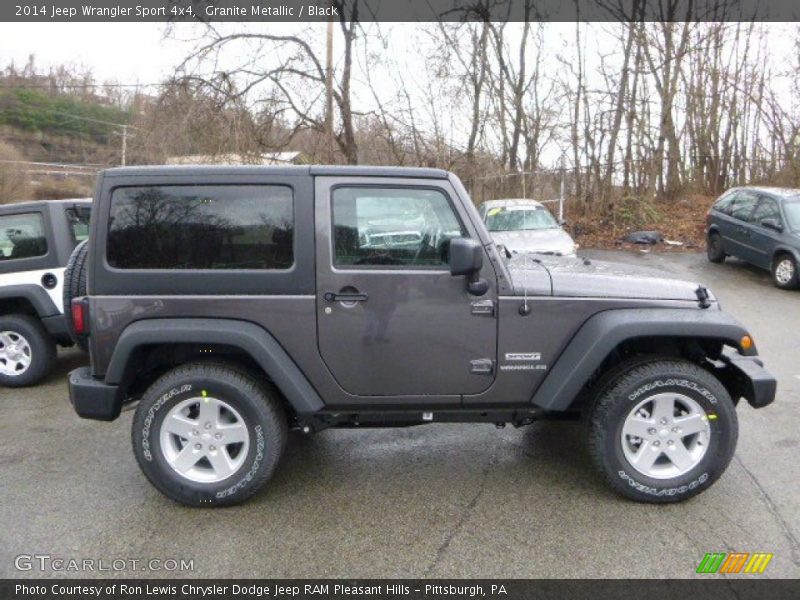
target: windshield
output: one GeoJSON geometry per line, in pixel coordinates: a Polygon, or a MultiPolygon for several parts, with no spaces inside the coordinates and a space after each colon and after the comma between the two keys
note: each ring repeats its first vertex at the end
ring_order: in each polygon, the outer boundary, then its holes
{"type": "Polygon", "coordinates": [[[489,210],[486,217],[486,225],[489,231],[494,232],[535,230],[557,228],[558,224],[548,210],[543,207],[533,207],[517,208],[498,207],[489,210]]]}
{"type": "Polygon", "coordinates": [[[784,202],[784,212],[790,229],[795,232],[800,232],[800,197],[784,202]]]}

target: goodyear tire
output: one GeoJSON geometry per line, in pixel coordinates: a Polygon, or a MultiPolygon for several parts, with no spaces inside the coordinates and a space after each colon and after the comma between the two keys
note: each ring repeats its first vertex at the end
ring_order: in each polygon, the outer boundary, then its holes
{"type": "Polygon", "coordinates": [[[56,360],[56,344],[38,320],[28,315],[14,315],[0,316],[0,386],[11,387],[22,387],[37,384],[49,374],[56,360]]]}
{"type": "Polygon", "coordinates": [[[70,338],[77,346],[86,351],[88,346],[86,336],[80,336],[76,334],[71,310],[72,299],[87,295],[87,271],[88,239],[76,246],[71,255],[64,273],[63,298],[64,313],[70,338]]]}
{"type": "Polygon", "coordinates": [[[631,361],[629,368],[618,369],[616,376],[600,385],[596,399],[589,416],[589,447],[593,462],[614,489],[623,495],[636,501],[658,503],[676,502],[690,498],[711,486],[727,468],[735,450],[738,434],[738,423],[734,405],[727,391],[714,376],[693,363],[678,359],[654,360],[642,363],[641,358],[631,361]]]}
{"type": "Polygon", "coordinates": [[[287,436],[287,420],[275,390],[249,373],[230,365],[211,363],[191,363],[169,371],[148,388],[138,406],[133,420],[132,435],[133,450],[141,469],[152,484],[169,498],[189,506],[223,506],[241,503],[260,490],[272,475],[284,450],[287,436]]]}

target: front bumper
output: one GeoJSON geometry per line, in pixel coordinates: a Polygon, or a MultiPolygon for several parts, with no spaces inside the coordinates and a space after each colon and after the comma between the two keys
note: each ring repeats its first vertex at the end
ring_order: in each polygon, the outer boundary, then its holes
{"type": "Polygon", "coordinates": [[[722,351],[721,359],[724,364],[723,371],[723,378],[729,390],[733,390],[734,399],[744,397],[752,407],[759,408],[769,405],[774,401],[777,387],[777,380],[763,366],[763,362],[756,356],[744,356],[732,350],[727,350],[722,351]]]}
{"type": "Polygon", "coordinates": [[[112,421],[119,416],[122,406],[122,399],[119,387],[114,385],[109,385],[102,381],[93,377],[88,367],[83,367],[71,371],[69,377],[69,395],[71,404],[78,415],[83,418],[107,421],[112,421]]]}

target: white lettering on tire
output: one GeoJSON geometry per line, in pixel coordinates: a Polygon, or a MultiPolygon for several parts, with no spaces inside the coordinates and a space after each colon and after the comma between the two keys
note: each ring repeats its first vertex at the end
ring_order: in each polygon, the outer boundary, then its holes
{"type": "Polygon", "coordinates": [[[261,425],[257,425],[254,429],[256,436],[256,452],[253,463],[247,474],[239,481],[235,484],[227,488],[216,493],[216,498],[221,499],[234,494],[248,484],[255,476],[258,471],[260,464],[263,459],[264,455],[265,440],[261,425]]]}
{"type": "Polygon", "coordinates": [[[157,412],[167,401],[178,395],[192,390],[192,384],[185,384],[178,388],[174,388],[160,397],[149,409],[145,418],[142,433],[142,450],[144,458],[150,463],[152,460],[152,454],[150,448],[150,438],[151,426],[157,412]]]}
{"type": "Polygon", "coordinates": [[[630,401],[634,401],[640,396],[645,393],[661,387],[670,387],[674,386],[686,388],[696,392],[701,395],[713,404],[717,404],[717,398],[706,389],[700,386],[696,383],[685,379],[668,379],[664,380],[657,380],[644,385],[638,388],[629,397],[630,401]]]}
{"type": "Polygon", "coordinates": [[[658,497],[679,495],[687,492],[693,490],[707,481],[709,477],[708,473],[703,473],[696,479],[687,484],[676,487],[666,488],[658,488],[647,486],[636,481],[621,469],[618,473],[621,479],[627,481],[628,485],[640,492],[658,497]]]}

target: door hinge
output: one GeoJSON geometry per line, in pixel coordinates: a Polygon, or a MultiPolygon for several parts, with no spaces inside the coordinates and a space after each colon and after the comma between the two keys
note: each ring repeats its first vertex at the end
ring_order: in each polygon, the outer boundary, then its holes
{"type": "Polygon", "coordinates": [[[494,316],[495,312],[495,304],[493,300],[487,299],[485,300],[481,300],[475,301],[471,303],[471,313],[474,315],[483,315],[494,316]]]}
{"type": "Polygon", "coordinates": [[[470,360],[470,373],[475,374],[491,375],[494,371],[494,360],[487,358],[481,359],[470,360]]]}

